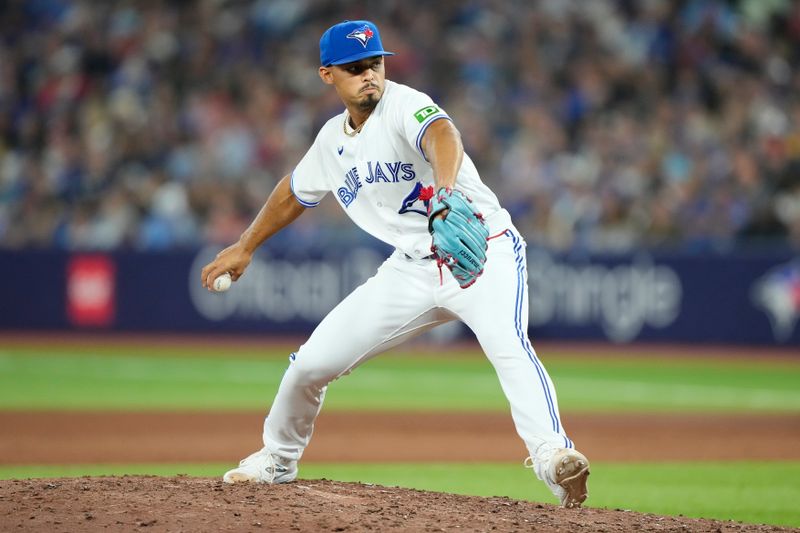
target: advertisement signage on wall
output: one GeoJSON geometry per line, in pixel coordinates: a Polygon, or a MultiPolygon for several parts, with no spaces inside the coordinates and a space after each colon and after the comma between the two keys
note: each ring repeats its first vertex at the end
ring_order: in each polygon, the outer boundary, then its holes
{"type": "Polygon", "coordinates": [[[349,293],[374,273],[385,258],[385,254],[369,248],[360,248],[343,256],[324,254],[312,256],[290,258],[265,252],[255,254],[244,276],[235,283],[232,289],[224,293],[213,293],[200,286],[200,274],[202,267],[213,259],[218,251],[216,248],[206,248],[198,253],[191,262],[186,285],[194,311],[206,320],[216,324],[223,324],[227,322],[262,322],[266,324],[282,324],[298,322],[312,328],[349,293]]]}
{"type": "Polygon", "coordinates": [[[70,323],[76,326],[85,326],[108,327],[114,322],[116,304],[115,299],[116,270],[113,261],[109,256],[101,255],[77,255],[69,258],[66,269],[66,313],[70,323]]]}
{"type": "Polygon", "coordinates": [[[683,301],[683,290],[680,278],[673,268],[665,264],[657,264],[648,255],[637,255],[620,263],[582,262],[559,260],[548,253],[540,251],[530,251],[528,259],[530,302],[530,323],[532,327],[555,325],[582,327],[597,326],[609,340],[624,342],[636,339],[646,326],[662,330],[672,325],[680,314],[683,301]]]}
{"type": "MultiPolygon", "coordinates": [[[[226,293],[211,293],[200,286],[200,270],[219,250],[215,248],[167,254],[129,252],[109,254],[73,254],[49,252],[0,252],[0,329],[33,330],[101,329],[136,332],[245,332],[307,335],[337,303],[374,273],[388,254],[387,249],[363,246],[343,254],[339,248],[323,248],[298,255],[267,247],[258,251],[245,275],[226,293]],[[33,279],[36,283],[13,282],[22,279],[33,279]]],[[[681,342],[800,346],[800,259],[784,255],[764,256],[638,254],[610,257],[567,257],[529,247],[527,271],[530,294],[530,333],[533,339],[681,342]]]]}

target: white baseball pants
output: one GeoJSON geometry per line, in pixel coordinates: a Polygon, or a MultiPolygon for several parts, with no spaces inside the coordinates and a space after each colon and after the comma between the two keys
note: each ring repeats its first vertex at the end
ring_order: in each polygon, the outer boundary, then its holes
{"type": "Polygon", "coordinates": [[[533,457],[543,443],[557,448],[574,447],[561,425],[554,386],[528,339],[528,299],[525,242],[512,227],[489,241],[487,264],[483,275],[469,288],[461,289],[450,273],[444,268],[442,278],[434,260],[414,260],[397,251],[384,262],[375,275],[355,290],[324,318],[307,341],[292,358],[264,424],[263,441],[268,450],[284,458],[298,460],[308,444],[329,383],[371,358],[433,327],[455,319],[463,321],[475,334],[482,348],[495,369],[510,406],[516,429],[533,457]]]}

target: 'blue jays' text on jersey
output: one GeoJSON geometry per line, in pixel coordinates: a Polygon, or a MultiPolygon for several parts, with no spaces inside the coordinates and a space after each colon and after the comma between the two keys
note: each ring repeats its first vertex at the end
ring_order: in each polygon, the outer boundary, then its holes
{"type": "MultiPolygon", "coordinates": [[[[421,143],[427,128],[436,120],[449,120],[449,116],[425,94],[404,85],[386,80],[384,94],[360,132],[352,137],[343,132],[346,111],[334,117],[323,126],[311,147],[292,173],[291,180],[292,191],[300,203],[307,207],[315,207],[328,192],[332,192],[349,217],[362,229],[412,257],[419,258],[429,255],[431,239],[427,229],[426,201],[419,198],[421,189],[434,184],[432,168],[424,155],[421,143]]],[[[500,207],[495,195],[483,184],[471,159],[465,153],[455,186],[472,199],[477,210],[485,216],[493,234],[502,231],[510,225],[510,216],[500,207]]]]}

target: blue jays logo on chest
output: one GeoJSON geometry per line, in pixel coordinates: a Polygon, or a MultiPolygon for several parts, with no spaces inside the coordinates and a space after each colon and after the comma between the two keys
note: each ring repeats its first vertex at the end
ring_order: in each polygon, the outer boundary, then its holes
{"type": "Polygon", "coordinates": [[[398,213],[402,214],[411,212],[420,214],[427,217],[430,204],[430,200],[434,194],[432,186],[424,187],[421,182],[417,182],[412,190],[404,199],[398,213]]]}
{"type": "Polygon", "coordinates": [[[392,184],[412,181],[417,177],[412,163],[407,163],[400,161],[391,162],[367,161],[359,168],[367,174],[362,178],[356,166],[346,172],[343,185],[337,189],[337,195],[344,207],[348,207],[357,198],[359,190],[366,184],[372,185],[383,184],[392,184]]]}
{"type": "Polygon", "coordinates": [[[344,185],[337,190],[337,195],[346,209],[355,200],[362,185],[356,166],[349,171],[345,175],[344,185]]]}
{"type": "Polygon", "coordinates": [[[368,175],[364,180],[368,183],[397,183],[401,180],[406,181],[412,181],[416,176],[412,163],[405,163],[401,161],[392,162],[368,161],[366,163],[368,175]]]}

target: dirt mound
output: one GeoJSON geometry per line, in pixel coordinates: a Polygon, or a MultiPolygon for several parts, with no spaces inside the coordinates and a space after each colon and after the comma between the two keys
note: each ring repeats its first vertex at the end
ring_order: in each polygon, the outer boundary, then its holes
{"type": "Polygon", "coordinates": [[[484,498],[324,480],[303,480],[283,485],[226,485],[215,479],[184,477],[125,476],[121,477],[18,480],[0,481],[0,529],[7,531],[332,531],[484,531],[500,532],[523,531],[585,531],[624,532],[647,530],[686,532],[792,531],[786,528],[677,517],[665,517],[619,510],[590,509],[568,510],[548,505],[514,500],[503,497],[484,498]]]}

